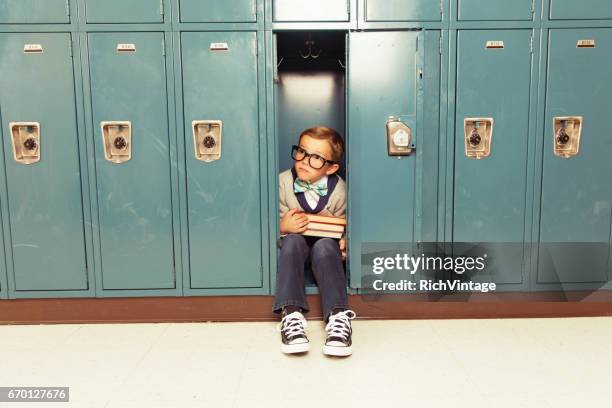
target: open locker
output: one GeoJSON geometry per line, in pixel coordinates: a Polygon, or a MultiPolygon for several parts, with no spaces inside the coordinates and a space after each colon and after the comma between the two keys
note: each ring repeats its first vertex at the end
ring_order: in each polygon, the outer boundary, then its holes
{"type": "MultiPolygon", "coordinates": [[[[346,32],[342,31],[296,32],[276,32],[274,39],[276,56],[275,85],[275,113],[279,168],[281,172],[292,166],[291,149],[302,130],[318,124],[334,128],[345,136],[345,155],[338,173],[347,183],[347,249],[346,272],[351,288],[357,289],[362,287],[361,257],[363,244],[391,242],[414,243],[420,235],[419,218],[421,198],[420,169],[416,147],[420,129],[418,117],[423,114],[423,59],[425,46],[424,33],[419,30],[396,31],[346,32]]],[[[313,286],[314,282],[307,270],[306,277],[307,285],[313,286]]]]}
{"type": "MultiPolygon", "coordinates": [[[[346,31],[288,31],[274,33],[274,49],[276,57],[276,67],[274,76],[276,132],[278,143],[278,171],[282,172],[292,167],[291,146],[297,144],[299,136],[303,130],[320,125],[335,129],[346,140],[346,31]]],[[[337,174],[346,181],[346,153],[337,174]]],[[[314,287],[314,277],[307,267],[306,274],[307,287],[314,287]]]]}

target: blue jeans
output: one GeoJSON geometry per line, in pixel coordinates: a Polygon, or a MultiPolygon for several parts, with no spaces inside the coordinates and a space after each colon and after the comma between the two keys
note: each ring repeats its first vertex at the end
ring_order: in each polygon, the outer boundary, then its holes
{"type": "Polygon", "coordinates": [[[280,239],[276,288],[276,294],[273,309],[273,313],[280,313],[283,307],[291,305],[301,307],[305,314],[309,309],[305,294],[305,266],[309,260],[320,294],[325,322],[334,308],[341,308],[348,309],[348,300],[346,282],[346,276],[338,241],[330,238],[324,238],[305,236],[298,234],[288,234],[280,239]]]}

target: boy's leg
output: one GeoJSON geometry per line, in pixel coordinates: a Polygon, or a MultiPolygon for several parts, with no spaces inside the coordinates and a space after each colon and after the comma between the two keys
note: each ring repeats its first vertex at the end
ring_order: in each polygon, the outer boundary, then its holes
{"type": "Polygon", "coordinates": [[[273,306],[273,312],[279,314],[284,306],[294,306],[302,308],[304,313],[308,312],[309,308],[305,295],[305,289],[304,266],[310,252],[310,248],[304,236],[297,234],[289,234],[281,239],[281,247],[279,251],[277,280],[276,285],[275,300],[273,306]]]}
{"type": "Polygon", "coordinates": [[[338,242],[330,238],[319,238],[313,245],[311,249],[311,261],[313,274],[318,284],[321,300],[324,320],[327,322],[329,315],[334,309],[343,310],[348,309],[348,298],[346,284],[346,277],[338,242]]]}

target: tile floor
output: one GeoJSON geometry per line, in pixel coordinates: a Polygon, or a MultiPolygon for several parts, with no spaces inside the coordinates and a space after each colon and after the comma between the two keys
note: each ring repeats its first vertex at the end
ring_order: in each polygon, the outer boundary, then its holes
{"type": "MultiPolygon", "coordinates": [[[[513,407],[612,407],[612,317],[594,318],[452,320],[354,321],[354,355],[345,359],[327,358],[320,352],[324,339],[323,321],[309,321],[308,333],[311,340],[311,352],[301,356],[284,356],[279,351],[279,335],[274,322],[252,323],[227,323],[23,325],[0,326],[0,386],[70,386],[70,403],[40,403],[40,407],[116,408],[273,407],[376,407],[513,407]]],[[[0,403],[1,408],[33,407],[32,403],[0,403]]]]}

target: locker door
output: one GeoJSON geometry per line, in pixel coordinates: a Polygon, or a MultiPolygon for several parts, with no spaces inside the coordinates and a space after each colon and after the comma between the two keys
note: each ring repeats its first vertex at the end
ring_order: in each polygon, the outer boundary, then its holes
{"type": "Polygon", "coordinates": [[[458,19],[466,21],[475,20],[532,20],[534,11],[533,8],[534,0],[458,0],[458,19]]]}
{"type": "Polygon", "coordinates": [[[550,19],[557,20],[588,19],[612,19],[612,2],[609,0],[583,0],[579,1],[573,0],[551,0],[550,5],[550,19]]]}
{"type": "MultiPolygon", "coordinates": [[[[7,297],[7,273],[5,253],[2,218],[0,213],[0,299],[7,297]]],[[[2,131],[0,128],[0,135],[2,135],[2,131]]]]}
{"type": "Polygon", "coordinates": [[[361,264],[362,243],[414,242],[415,226],[415,205],[417,162],[417,153],[400,158],[388,156],[386,124],[389,116],[399,117],[406,125],[410,126],[417,140],[417,109],[420,96],[417,81],[420,58],[417,51],[417,42],[422,39],[422,33],[414,31],[379,32],[351,32],[349,37],[348,96],[348,188],[350,193],[349,210],[350,287],[368,286],[362,281],[361,264]]]}
{"type": "Polygon", "coordinates": [[[0,0],[0,24],[25,24],[48,23],[70,23],[69,12],[69,4],[67,0],[47,0],[43,1],[37,0],[0,0]]]}
{"type": "Polygon", "coordinates": [[[441,21],[441,2],[426,0],[365,0],[365,18],[366,22],[404,21],[441,21]]]}
{"type": "Polygon", "coordinates": [[[262,283],[262,268],[260,160],[260,144],[258,106],[258,93],[257,34],[253,32],[202,32],[182,34],[182,55],[185,140],[186,149],[190,282],[190,288],[219,288],[260,287],[262,283]],[[194,140],[193,121],[222,121],[221,136],[217,141],[221,148],[219,160],[205,161],[196,158],[196,149],[201,147],[203,140],[194,140]],[[211,44],[227,44],[227,50],[211,50],[211,44]]]}
{"type": "Polygon", "coordinates": [[[88,23],[158,23],[164,21],[163,14],[163,5],[166,0],[131,0],[127,1],[117,0],[85,0],[86,4],[86,19],[88,23]]]}
{"type": "Polygon", "coordinates": [[[0,100],[4,155],[7,183],[9,217],[8,222],[11,242],[7,242],[7,249],[12,255],[12,273],[17,291],[32,290],[75,290],[88,288],[86,268],[80,167],[79,162],[79,144],[76,121],[74,78],[70,49],[71,37],[68,33],[24,34],[0,34],[0,49],[4,50],[0,63],[0,100]],[[23,159],[26,155],[31,157],[31,161],[23,159]]]}
{"type": "Polygon", "coordinates": [[[256,22],[256,0],[232,0],[228,1],[208,0],[180,0],[180,18],[181,22],[256,22]]]}
{"type": "Polygon", "coordinates": [[[610,121],[609,96],[612,92],[612,83],[609,76],[609,58],[612,53],[612,29],[558,29],[550,30],[543,164],[539,264],[538,282],[546,283],[569,282],[603,282],[608,280],[610,241],[612,186],[609,179],[611,170],[612,140],[610,121]],[[553,152],[557,135],[554,117],[583,117],[578,155],[567,157],[558,156],[553,152]],[[592,39],[594,48],[578,48],[577,43],[592,39]]]}
{"type": "Polygon", "coordinates": [[[474,274],[473,280],[500,283],[523,283],[522,265],[524,253],[527,162],[529,126],[531,66],[531,30],[462,30],[458,32],[457,55],[455,162],[453,227],[454,255],[487,256],[487,269],[474,274]],[[493,119],[489,149],[489,156],[480,158],[468,157],[466,146],[471,150],[472,146],[486,150],[488,128],[486,122],[466,123],[465,119],[493,119]],[[465,252],[475,244],[482,245],[473,253],[465,252]],[[481,139],[471,139],[473,134],[481,139]]]}
{"type": "Polygon", "coordinates": [[[175,288],[169,139],[164,46],[163,33],[90,33],[88,38],[93,126],[97,180],[97,192],[103,289],[140,289],[175,288]],[[118,162],[108,161],[107,156],[117,141],[125,154],[131,154],[130,160],[117,156],[118,162]],[[101,125],[108,122],[120,122],[121,128],[107,128],[108,146],[101,125]],[[117,51],[130,48],[135,51],[117,51]]]}
{"type": "Polygon", "coordinates": [[[273,19],[277,22],[297,22],[336,21],[340,22],[349,21],[349,16],[350,0],[273,0],[273,19]]]}

